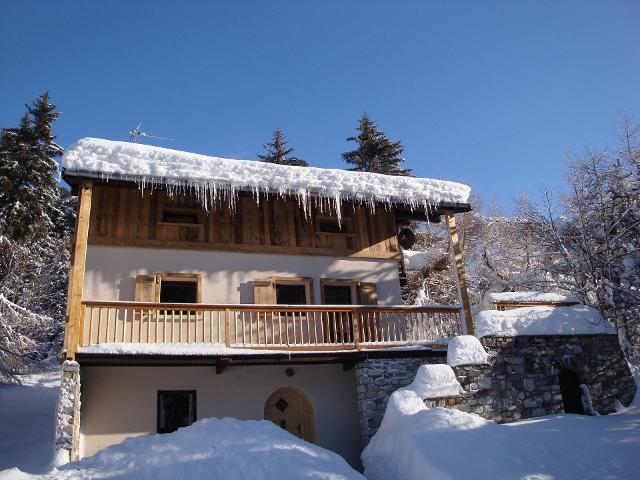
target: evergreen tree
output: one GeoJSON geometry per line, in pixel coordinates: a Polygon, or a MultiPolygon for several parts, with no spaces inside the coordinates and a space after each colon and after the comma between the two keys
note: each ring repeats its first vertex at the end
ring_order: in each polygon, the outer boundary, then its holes
{"type": "Polygon", "coordinates": [[[52,134],[52,126],[59,113],[55,111],[56,105],[49,103],[49,95],[47,91],[27,107],[28,111],[23,117],[18,128],[1,129],[0,138],[0,234],[16,241],[35,231],[46,232],[53,224],[54,209],[58,203],[59,197],[56,174],[58,169],[55,158],[62,155],[63,149],[54,142],[55,138],[52,134]]]}
{"type": "Polygon", "coordinates": [[[356,142],[358,146],[355,150],[349,151],[342,154],[343,158],[347,164],[353,165],[352,171],[365,171],[390,175],[407,176],[413,176],[410,169],[401,168],[401,164],[405,161],[401,156],[404,146],[400,141],[395,142],[391,142],[386,136],[366,114],[363,114],[360,119],[357,136],[351,136],[346,140],[356,142]]]}
{"type": "Polygon", "coordinates": [[[56,106],[50,103],[48,93],[43,93],[28,109],[17,128],[3,128],[0,134],[0,381],[17,379],[19,375],[30,373],[44,359],[58,353],[62,337],[70,256],[68,249],[74,222],[75,198],[58,186],[56,158],[64,152],[54,141],[51,125],[59,115],[55,110],[56,106]]]}
{"type": "Polygon", "coordinates": [[[291,155],[294,150],[295,149],[287,146],[287,141],[283,133],[279,128],[273,131],[273,141],[263,145],[266,151],[266,154],[258,154],[258,157],[264,162],[284,165],[308,167],[308,163],[301,159],[291,155]]]}

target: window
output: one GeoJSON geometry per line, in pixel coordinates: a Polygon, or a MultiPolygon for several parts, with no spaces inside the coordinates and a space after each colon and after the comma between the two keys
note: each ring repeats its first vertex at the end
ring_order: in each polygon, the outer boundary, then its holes
{"type": "Polygon", "coordinates": [[[201,210],[197,208],[180,206],[162,205],[159,210],[158,221],[162,224],[171,224],[185,226],[202,226],[204,222],[201,210]]]}
{"type": "Polygon", "coordinates": [[[197,296],[198,286],[196,281],[173,281],[169,280],[165,281],[163,280],[160,285],[160,303],[197,303],[197,296]]]}
{"type": "Polygon", "coordinates": [[[189,224],[198,224],[198,213],[194,211],[189,210],[173,209],[164,209],[163,211],[162,222],[172,223],[189,224]]]}
{"type": "Polygon", "coordinates": [[[181,427],[189,426],[196,421],[196,390],[190,390],[186,391],[177,390],[173,391],[157,391],[157,433],[169,433],[174,431],[181,427]]]}
{"type": "Polygon", "coordinates": [[[301,284],[275,284],[276,296],[276,303],[280,305],[302,305],[307,304],[307,290],[305,285],[301,284]]]}
{"type": "Polygon", "coordinates": [[[324,285],[323,291],[324,299],[324,304],[331,305],[350,305],[353,303],[352,294],[352,286],[348,285],[324,285]]]}
{"type": "Polygon", "coordinates": [[[353,230],[353,220],[349,217],[343,217],[340,225],[337,217],[322,215],[316,215],[316,234],[332,234],[347,235],[351,236],[354,235],[353,230]]]}
{"type": "Polygon", "coordinates": [[[313,304],[313,291],[312,278],[308,277],[270,277],[262,279],[254,279],[253,283],[254,291],[254,303],[270,305],[277,304],[300,305],[308,305],[313,304]]]}

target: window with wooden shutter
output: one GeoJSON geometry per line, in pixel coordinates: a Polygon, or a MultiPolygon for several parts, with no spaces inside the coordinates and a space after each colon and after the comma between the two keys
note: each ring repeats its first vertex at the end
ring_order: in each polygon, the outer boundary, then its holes
{"type": "Polygon", "coordinates": [[[254,304],[313,304],[313,282],[311,277],[274,277],[263,279],[256,279],[253,281],[254,289],[254,304]],[[278,296],[281,296],[283,301],[278,300],[278,296]]]}
{"type": "Polygon", "coordinates": [[[136,275],[135,299],[136,301],[145,302],[158,302],[160,293],[159,284],[159,279],[157,275],[136,275]]]}
{"type": "Polygon", "coordinates": [[[378,300],[377,287],[375,283],[365,282],[360,282],[358,289],[360,304],[363,305],[378,305],[378,300]]]}

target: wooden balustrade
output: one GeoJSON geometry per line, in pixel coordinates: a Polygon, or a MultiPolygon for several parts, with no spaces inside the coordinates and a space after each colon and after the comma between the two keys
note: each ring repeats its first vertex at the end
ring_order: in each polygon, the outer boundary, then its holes
{"type": "Polygon", "coordinates": [[[313,305],[292,306],[278,305],[176,304],[162,303],[83,301],[81,309],[80,345],[111,343],[193,344],[216,343],[238,348],[309,350],[353,349],[432,342],[448,338],[461,333],[461,310],[455,306],[347,306],[313,305]]]}

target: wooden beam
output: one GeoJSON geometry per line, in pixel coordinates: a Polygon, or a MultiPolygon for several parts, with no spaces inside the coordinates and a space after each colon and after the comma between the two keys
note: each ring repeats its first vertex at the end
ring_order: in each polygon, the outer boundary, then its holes
{"type": "Polygon", "coordinates": [[[462,305],[467,334],[474,335],[474,326],[472,317],[464,267],[462,251],[460,245],[459,238],[454,213],[447,210],[444,214],[448,227],[452,249],[452,261],[456,275],[456,280],[460,302],[462,305]]]}
{"type": "Polygon", "coordinates": [[[77,214],[74,242],[72,253],[72,264],[70,274],[68,292],[64,343],[66,359],[73,360],[81,339],[81,304],[83,292],[85,268],[92,194],[92,180],[84,180],[79,188],[77,214]]]}
{"type": "Polygon", "coordinates": [[[228,357],[221,357],[216,364],[216,375],[219,375],[223,373],[227,366],[231,364],[232,362],[232,358],[228,357]]]}

